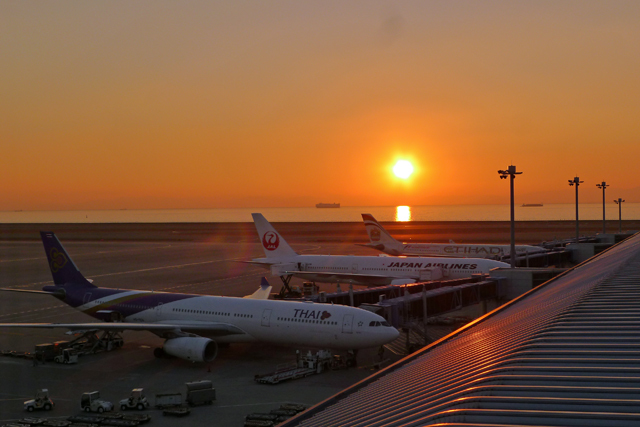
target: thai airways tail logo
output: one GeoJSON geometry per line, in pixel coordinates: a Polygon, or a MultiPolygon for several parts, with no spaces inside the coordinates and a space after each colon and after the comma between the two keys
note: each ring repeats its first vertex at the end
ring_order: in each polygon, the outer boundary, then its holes
{"type": "Polygon", "coordinates": [[[272,251],[277,249],[279,245],[279,238],[278,234],[272,231],[269,231],[264,234],[262,239],[262,243],[265,249],[272,251]]]}
{"type": "Polygon", "coordinates": [[[376,228],[374,228],[370,230],[370,239],[375,242],[379,241],[380,239],[380,230],[376,228]]]}
{"type": "Polygon", "coordinates": [[[329,312],[325,311],[323,311],[320,319],[323,320],[327,319],[327,318],[331,317],[331,314],[329,312]]]}
{"type": "Polygon", "coordinates": [[[50,266],[51,270],[55,273],[65,266],[68,260],[64,253],[60,252],[55,247],[50,250],[50,266]]]}

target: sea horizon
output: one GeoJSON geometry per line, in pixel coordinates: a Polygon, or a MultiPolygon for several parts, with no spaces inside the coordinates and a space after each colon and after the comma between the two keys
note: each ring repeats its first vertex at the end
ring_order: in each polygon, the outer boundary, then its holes
{"type": "MultiPolygon", "coordinates": [[[[97,209],[75,210],[26,210],[0,211],[0,223],[131,223],[252,222],[251,213],[260,212],[271,222],[359,222],[363,213],[372,214],[377,220],[385,222],[390,221],[404,222],[415,221],[510,221],[510,205],[430,205],[428,206],[342,206],[338,208],[296,207],[277,208],[273,207],[236,208],[156,209],[115,209],[105,210],[97,209]]],[[[546,204],[542,206],[525,207],[519,204],[515,208],[515,221],[534,221],[575,220],[575,204],[546,204]]],[[[579,220],[602,220],[602,204],[579,204],[579,220]]],[[[622,207],[622,220],[640,220],[640,203],[624,203],[622,207]]],[[[606,206],[606,220],[618,220],[618,206],[612,203],[606,206]]]]}

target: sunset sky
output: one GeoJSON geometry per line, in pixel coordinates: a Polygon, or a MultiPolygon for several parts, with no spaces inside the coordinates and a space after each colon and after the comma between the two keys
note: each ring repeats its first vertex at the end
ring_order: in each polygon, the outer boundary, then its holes
{"type": "Polygon", "coordinates": [[[489,204],[509,202],[508,181],[500,180],[497,171],[514,164],[525,173],[516,179],[516,203],[573,203],[574,191],[567,181],[577,175],[586,182],[580,187],[581,202],[599,202],[603,194],[594,185],[604,180],[610,184],[607,200],[622,197],[631,202],[640,202],[640,1],[187,1],[6,1],[0,2],[0,143],[0,210],[313,206],[317,202],[338,202],[348,206],[391,205],[489,204]],[[391,169],[399,158],[412,161],[415,171],[407,181],[395,177],[391,169]]]}

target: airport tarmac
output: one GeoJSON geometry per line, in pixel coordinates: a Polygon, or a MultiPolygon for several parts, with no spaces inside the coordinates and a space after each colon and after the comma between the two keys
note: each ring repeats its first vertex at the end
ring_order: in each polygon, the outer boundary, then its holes
{"type": "MultiPolygon", "coordinates": [[[[21,402],[32,398],[38,388],[48,388],[56,406],[53,412],[32,413],[39,416],[67,416],[79,413],[79,399],[83,392],[99,390],[103,398],[114,402],[127,397],[133,388],[143,387],[153,403],[153,396],[158,393],[185,392],[184,382],[199,380],[211,380],[217,392],[217,400],[214,405],[193,408],[190,416],[182,419],[163,417],[160,410],[148,410],[154,426],[196,425],[241,426],[245,415],[251,412],[267,412],[286,402],[313,405],[371,374],[373,370],[362,368],[333,371],[273,386],[257,384],[253,379],[254,375],[270,372],[280,364],[295,361],[295,349],[263,344],[236,344],[221,349],[217,358],[210,364],[191,363],[178,359],[155,359],[152,351],[164,341],[147,332],[124,332],[124,348],[112,352],[83,356],[77,365],[60,365],[52,363],[34,366],[31,360],[0,356],[0,425],[27,416],[21,402]]],[[[132,242],[87,242],[67,241],[61,236],[62,242],[80,270],[98,286],[213,295],[238,296],[248,295],[258,288],[261,276],[267,275],[276,292],[280,287],[280,280],[259,267],[237,261],[263,256],[258,243],[132,242]]],[[[36,290],[52,282],[41,242],[0,242],[0,287],[36,290]]],[[[2,296],[0,322],[84,322],[92,320],[50,296],[4,292],[2,296]]],[[[33,351],[36,344],[69,339],[64,330],[24,329],[2,329],[0,333],[0,350],[33,351]]],[[[325,246],[298,244],[294,249],[304,252],[337,252],[340,245],[330,244],[325,246]]],[[[360,366],[374,363],[377,359],[377,349],[359,352],[360,366]]],[[[369,249],[354,247],[354,252],[369,253],[369,249]]],[[[394,361],[400,357],[387,352],[394,361]]]]}
{"type": "MultiPolygon", "coordinates": [[[[374,371],[364,368],[334,371],[272,386],[257,384],[253,379],[254,375],[270,372],[279,364],[295,361],[295,349],[262,344],[235,344],[222,350],[211,365],[192,363],[177,359],[155,359],[152,351],[164,341],[147,332],[124,332],[125,346],[117,351],[81,357],[78,365],[67,366],[50,363],[33,367],[31,360],[0,356],[0,425],[26,416],[21,403],[31,398],[38,388],[48,388],[56,406],[55,411],[33,415],[65,417],[79,412],[79,399],[83,392],[99,390],[103,398],[115,402],[128,396],[133,388],[143,387],[152,401],[154,394],[185,391],[185,381],[211,380],[218,394],[214,405],[193,408],[191,415],[185,419],[164,418],[159,410],[149,410],[154,426],[193,425],[241,426],[246,413],[272,410],[287,402],[313,405],[370,375],[374,371]]],[[[270,276],[267,270],[241,261],[264,256],[252,224],[235,224],[2,224],[0,238],[0,287],[39,290],[52,280],[37,230],[44,229],[55,231],[80,270],[98,286],[116,288],[231,296],[246,296],[258,288],[261,276],[267,276],[277,293],[281,285],[279,278],[270,276]]],[[[378,255],[376,251],[352,244],[367,241],[363,224],[303,224],[283,223],[275,225],[296,251],[307,254],[335,254],[378,255]]],[[[50,296],[6,292],[1,294],[0,322],[85,322],[91,319],[50,296]]],[[[5,329],[0,331],[0,350],[33,351],[36,344],[69,339],[64,330],[24,329],[5,329]]],[[[520,243],[533,243],[554,238],[571,238],[572,224],[556,224],[540,223],[538,227],[528,226],[529,234],[520,243]]],[[[471,236],[459,241],[505,241],[496,237],[498,224],[473,223],[460,226],[455,238],[465,229],[471,236]]],[[[429,241],[419,233],[407,234],[420,229],[418,224],[397,225],[395,232],[404,232],[416,241],[429,241]]],[[[369,365],[377,360],[377,349],[359,352],[359,366],[369,365]]],[[[321,290],[334,291],[336,285],[321,285],[321,290]]],[[[301,285],[302,280],[293,278],[292,285],[301,285]]],[[[386,352],[393,362],[400,357],[386,352]]]]}

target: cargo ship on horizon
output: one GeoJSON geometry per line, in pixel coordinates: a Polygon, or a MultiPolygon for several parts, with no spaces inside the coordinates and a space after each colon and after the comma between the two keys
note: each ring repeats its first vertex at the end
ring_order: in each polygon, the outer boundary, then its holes
{"type": "Polygon", "coordinates": [[[340,203],[318,203],[317,205],[316,203],[316,208],[340,208],[340,203]]]}
{"type": "Polygon", "coordinates": [[[543,204],[539,203],[541,204],[529,203],[531,204],[524,203],[526,204],[522,204],[522,207],[543,207],[543,204]]]}

